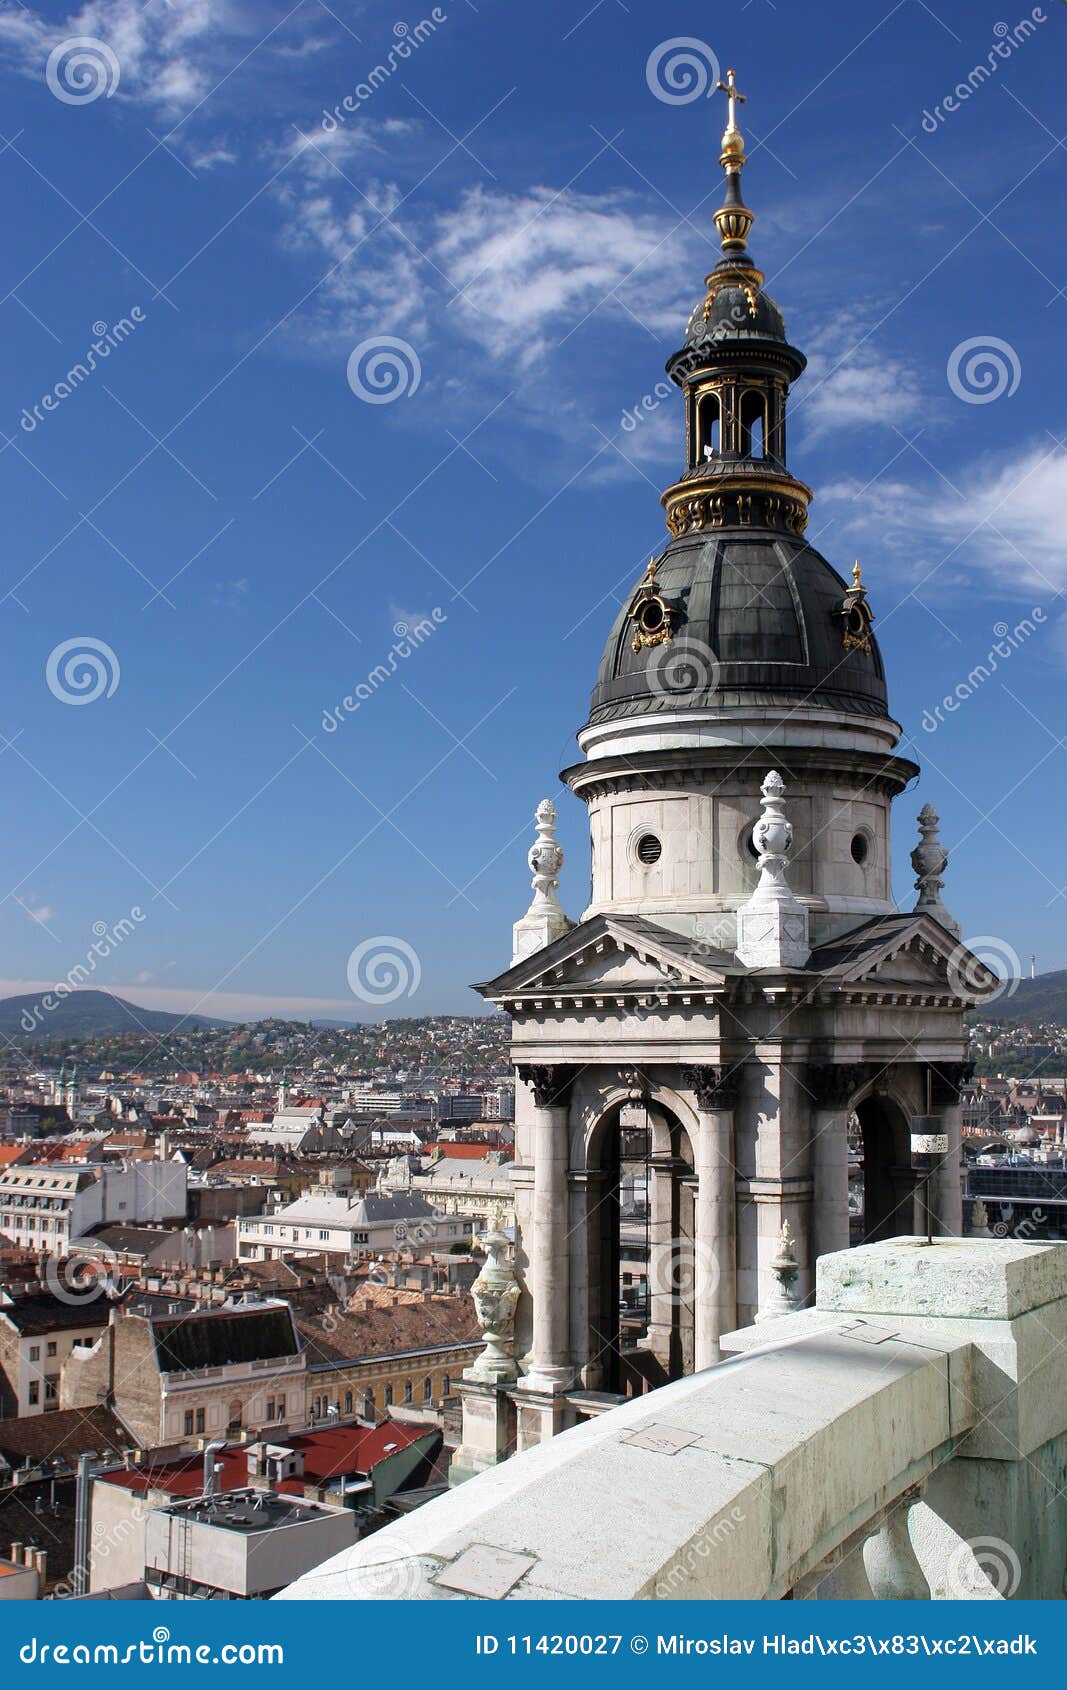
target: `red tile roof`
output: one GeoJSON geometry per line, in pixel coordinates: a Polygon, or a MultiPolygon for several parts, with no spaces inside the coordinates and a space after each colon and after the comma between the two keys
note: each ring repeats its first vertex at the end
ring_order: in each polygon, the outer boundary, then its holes
{"type": "MultiPolygon", "coordinates": [[[[282,1480],[272,1487],[283,1493],[302,1495],[305,1483],[319,1484],[340,1476],[367,1475],[383,1458],[435,1432],[432,1425],[385,1421],[374,1427],[354,1424],[332,1426],[293,1436],[281,1435],[274,1439],[265,1433],[263,1440],[304,1453],[304,1477],[282,1480]]],[[[153,1488],[176,1498],[200,1495],[203,1489],[203,1456],[198,1455],[118,1470],[103,1476],[105,1482],[143,1494],[153,1488]]],[[[223,1467],[219,1479],[222,1490],[242,1488],[248,1484],[247,1451],[241,1447],[229,1446],[215,1456],[223,1467]]]]}

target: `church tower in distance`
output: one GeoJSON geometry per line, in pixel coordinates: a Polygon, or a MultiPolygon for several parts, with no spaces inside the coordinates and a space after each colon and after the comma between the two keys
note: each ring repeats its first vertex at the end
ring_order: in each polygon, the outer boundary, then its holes
{"type": "Polygon", "coordinates": [[[779,1307],[784,1256],[797,1301],[811,1299],[816,1257],[858,1242],[926,1231],[910,1149],[912,1130],[946,1146],[929,1183],[935,1233],[961,1232],[959,1087],[965,1076],[964,1009],[993,979],[964,947],[939,895],[946,856],[928,816],[915,854],[919,904],[903,914],[892,900],[889,809],[920,771],[899,754],[870,602],[858,563],[846,579],[805,540],[811,490],[791,471],[786,445],[790,392],[806,366],[747,246],[755,215],[744,203],[740,92],[730,71],[721,155],[726,194],[715,216],[722,252],[667,370],[681,392],[685,422],[684,469],[663,494],[669,540],[627,599],[608,634],[576,763],[562,777],[590,812],[591,903],[574,923],[554,897],[563,852],[530,851],[545,899],[517,928],[513,965],[478,990],[512,1016],[516,1097],[516,1379],[496,1386],[498,1451],[539,1442],[611,1400],[718,1362],[720,1335],[779,1307]],[[849,1122],[863,1162],[850,1202],[849,1122]]]}

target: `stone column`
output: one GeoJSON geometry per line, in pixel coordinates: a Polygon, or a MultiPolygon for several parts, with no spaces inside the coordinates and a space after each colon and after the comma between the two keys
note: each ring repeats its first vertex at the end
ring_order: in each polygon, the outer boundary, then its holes
{"type": "Polygon", "coordinates": [[[716,1066],[683,1069],[682,1083],[696,1094],[699,1112],[697,1138],[694,1146],[697,1180],[695,1215],[695,1370],[711,1367],[721,1359],[719,1336],[737,1324],[735,1163],[734,1156],[734,1114],[739,1092],[739,1073],[716,1066]]]}
{"type": "Polygon", "coordinates": [[[958,1237],[963,1233],[961,1165],[962,1123],[961,1087],[973,1072],[973,1064],[940,1062],[929,1066],[931,1110],[940,1117],[941,1130],[948,1140],[948,1151],[941,1161],[931,1185],[931,1199],[939,1232],[944,1235],[958,1237]]]}
{"type": "Polygon", "coordinates": [[[528,1289],[532,1302],[532,1339],[525,1385],[534,1390],[553,1393],[570,1387],[575,1374],[570,1333],[570,1263],[568,1182],[569,1144],[569,1096],[574,1070],[560,1066],[519,1066],[518,1075],[532,1088],[537,1111],[531,1133],[533,1160],[532,1225],[525,1243],[528,1262],[528,1289]]]}
{"type": "Polygon", "coordinates": [[[867,1081],[867,1067],[857,1064],[818,1063],[809,1065],[805,1082],[812,1099],[812,1153],[813,1199],[812,1251],[813,1261],[823,1255],[850,1248],[849,1202],[849,1171],[847,1133],[848,1107],[851,1100],[867,1081]]]}
{"type": "Polygon", "coordinates": [[[676,1325],[675,1308],[680,1285],[684,1285],[687,1276],[678,1258],[679,1243],[676,1226],[675,1181],[681,1172],[681,1163],[670,1152],[651,1155],[650,1159],[648,1292],[649,1296],[649,1320],[646,1334],[638,1346],[654,1354],[668,1378],[672,1365],[672,1343],[676,1325]]]}

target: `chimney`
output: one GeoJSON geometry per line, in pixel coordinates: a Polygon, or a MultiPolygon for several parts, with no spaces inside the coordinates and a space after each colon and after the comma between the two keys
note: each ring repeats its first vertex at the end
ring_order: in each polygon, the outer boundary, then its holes
{"type": "Polygon", "coordinates": [[[21,1541],[12,1541],[10,1548],[10,1554],[9,1559],[14,1565],[22,1565],[22,1555],[23,1545],[21,1541]]]}
{"type": "Polygon", "coordinates": [[[46,1581],[47,1567],[47,1552],[43,1550],[36,1550],[34,1553],[34,1560],[40,1583],[42,1591],[46,1581]]]}

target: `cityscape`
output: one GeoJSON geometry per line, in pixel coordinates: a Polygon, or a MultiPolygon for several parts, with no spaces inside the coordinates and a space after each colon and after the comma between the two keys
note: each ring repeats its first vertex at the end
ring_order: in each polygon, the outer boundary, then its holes
{"type": "Polygon", "coordinates": [[[78,9],[0,8],[16,249],[8,294],[19,399],[0,456],[12,517],[0,746],[12,798],[0,987],[0,1607],[22,1661],[124,1665],[116,1639],[146,1635],[140,1665],[324,1665],[309,1653],[357,1600],[373,1649],[410,1611],[417,1668],[454,1659],[417,1630],[444,1600],[474,1677],[496,1656],[828,1654],[1032,1653],[1067,1596],[1067,966],[1067,886],[1060,885],[1065,448],[1049,351],[1067,292],[1052,280],[1060,9],[987,24],[959,1],[800,20],[760,1],[721,19],[547,0],[535,17],[483,4],[398,20],[375,0],[240,7],[88,0],[78,9]],[[996,108],[1024,142],[1012,161],[994,141],[996,108]],[[524,1631],[499,1603],[548,1602],[524,1631]],[[754,1603],[819,1602],[771,1624],[754,1603]],[[1027,200],[1033,234],[1000,213],[1027,200]],[[155,1602],[198,1604],[157,1625],[155,1602]]]}

